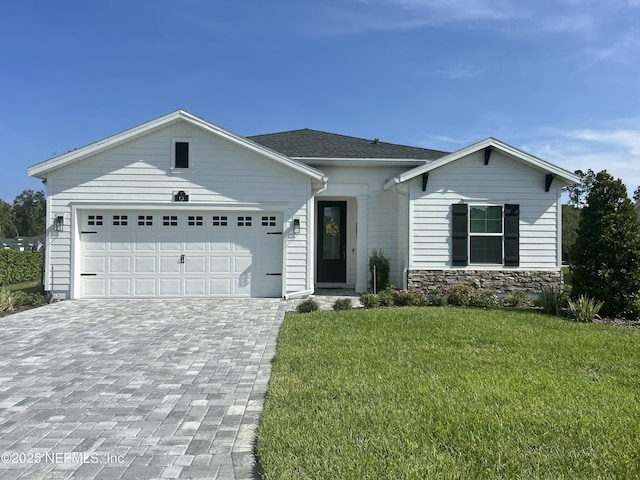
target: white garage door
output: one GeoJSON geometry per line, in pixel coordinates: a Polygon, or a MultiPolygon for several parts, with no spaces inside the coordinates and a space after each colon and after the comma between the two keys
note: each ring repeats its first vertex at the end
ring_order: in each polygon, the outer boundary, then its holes
{"type": "Polygon", "coordinates": [[[179,212],[87,211],[80,214],[81,231],[80,294],[82,298],[171,297],[280,297],[282,280],[282,217],[280,213],[246,212],[179,212]]]}

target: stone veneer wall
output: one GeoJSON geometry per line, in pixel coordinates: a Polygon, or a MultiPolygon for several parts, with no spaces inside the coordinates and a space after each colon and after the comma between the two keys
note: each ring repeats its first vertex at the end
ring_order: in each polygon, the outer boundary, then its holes
{"type": "Polygon", "coordinates": [[[478,288],[493,290],[500,294],[508,294],[518,291],[525,291],[530,294],[538,294],[544,287],[558,289],[563,288],[563,277],[560,271],[502,270],[414,270],[408,272],[408,290],[436,288],[434,287],[447,288],[459,284],[469,285],[478,288]]]}

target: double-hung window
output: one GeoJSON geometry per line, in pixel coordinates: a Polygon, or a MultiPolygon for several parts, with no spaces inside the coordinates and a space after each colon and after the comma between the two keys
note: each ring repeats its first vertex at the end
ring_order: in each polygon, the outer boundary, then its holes
{"type": "Polygon", "coordinates": [[[469,259],[471,264],[502,264],[502,245],[503,235],[502,206],[479,206],[471,205],[469,209],[469,259]]]}
{"type": "Polygon", "coordinates": [[[453,266],[484,265],[494,265],[519,266],[519,218],[520,210],[518,204],[492,205],[470,205],[461,203],[452,205],[452,245],[451,257],[453,266]]]}

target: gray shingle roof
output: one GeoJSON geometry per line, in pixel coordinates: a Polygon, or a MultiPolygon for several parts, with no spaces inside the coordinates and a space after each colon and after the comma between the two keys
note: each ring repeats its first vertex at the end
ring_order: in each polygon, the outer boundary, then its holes
{"type": "Polygon", "coordinates": [[[449,154],[446,152],[383,142],[375,140],[358,138],[308,129],[303,129],[277,133],[251,136],[247,138],[270,149],[294,158],[342,158],[399,159],[434,160],[449,154]]]}

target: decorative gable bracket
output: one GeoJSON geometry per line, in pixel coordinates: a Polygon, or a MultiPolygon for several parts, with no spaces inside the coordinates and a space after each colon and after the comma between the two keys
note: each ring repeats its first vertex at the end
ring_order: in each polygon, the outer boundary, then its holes
{"type": "Polygon", "coordinates": [[[489,161],[493,150],[493,146],[488,146],[484,148],[484,164],[485,166],[489,164],[489,161]]]}
{"type": "Polygon", "coordinates": [[[549,192],[550,190],[551,185],[555,175],[550,173],[546,175],[545,180],[545,192],[549,192]]]}
{"type": "Polygon", "coordinates": [[[427,185],[428,183],[429,173],[423,173],[422,176],[422,190],[423,192],[426,191],[427,185]]]}

